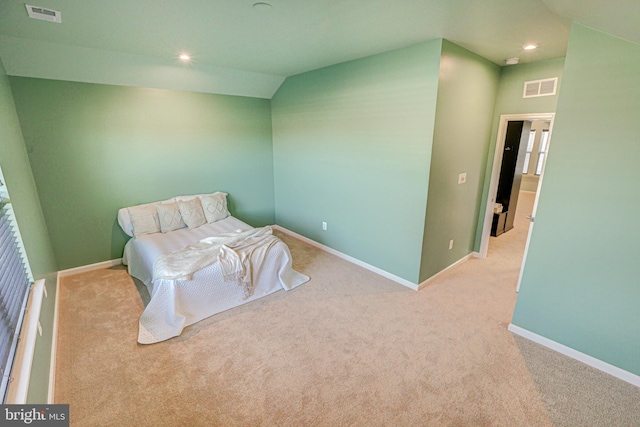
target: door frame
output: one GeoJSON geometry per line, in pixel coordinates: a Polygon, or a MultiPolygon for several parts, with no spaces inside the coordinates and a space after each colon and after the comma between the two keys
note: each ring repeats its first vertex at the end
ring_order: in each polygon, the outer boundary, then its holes
{"type": "MultiPolygon", "coordinates": [[[[493,215],[494,204],[497,194],[497,190],[504,149],[507,125],[508,121],[529,121],[544,120],[550,122],[549,131],[549,141],[551,141],[553,125],[555,117],[555,113],[529,113],[525,114],[509,114],[501,115],[499,125],[495,147],[491,178],[486,205],[481,242],[477,257],[486,259],[488,252],[493,215]]],[[[530,225],[521,269],[518,281],[518,289],[522,277],[522,273],[528,250],[531,233],[533,227],[530,225]]],[[[535,216],[544,172],[543,166],[543,174],[540,175],[535,198],[534,203],[532,216],[535,216]]],[[[544,160],[545,164],[548,157],[548,147],[544,160]]]]}

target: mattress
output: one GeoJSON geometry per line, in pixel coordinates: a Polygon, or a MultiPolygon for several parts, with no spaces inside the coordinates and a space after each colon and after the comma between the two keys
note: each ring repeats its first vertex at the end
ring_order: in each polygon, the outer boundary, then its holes
{"type": "Polygon", "coordinates": [[[259,265],[253,265],[254,289],[252,296],[245,297],[243,289],[234,282],[224,282],[220,265],[216,262],[194,273],[192,280],[153,280],[153,266],[157,258],[163,254],[175,251],[208,237],[230,232],[250,230],[252,227],[234,217],[230,216],[222,220],[193,229],[181,229],[166,233],[158,233],[145,235],[129,240],[125,247],[123,258],[123,263],[128,266],[129,274],[143,282],[149,291],[151,299],[141,316],[139,322],[138,342],[142,344],[156,343],[179,335],[185,327],[213,315],[268,295],[281,289],[290,290],[308,281],[308,277],[293,270],[291,254],[286,244],[281,241],[276,242],[269,250],[263,262],[259,265]]]}

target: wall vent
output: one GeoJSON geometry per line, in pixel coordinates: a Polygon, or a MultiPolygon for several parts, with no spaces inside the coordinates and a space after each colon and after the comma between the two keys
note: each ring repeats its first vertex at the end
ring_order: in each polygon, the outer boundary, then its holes
{"type": "Polygon", "coordinates": [[[555,95],[556,93],[558,77],[554,78],[544,79],[525,82],[524,87],[523,98],[529,98],[534,97],[555,95]]]}
{"type": "Polygon", "coordinates": [[[29,17],[35,19],[43,20],[56,23],[61,23],[61,12],[56,10],[48,9],[36,6],[25,4],[29,17]]]}

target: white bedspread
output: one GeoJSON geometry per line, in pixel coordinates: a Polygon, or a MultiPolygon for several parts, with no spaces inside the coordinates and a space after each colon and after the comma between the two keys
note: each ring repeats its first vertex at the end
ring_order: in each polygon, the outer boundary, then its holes
{"type": "Polygon", "coordinates": [[[225,261],[221,264],[225,277],[238,273],[238,269],[242,268],[242,262],[236,252],[230,248],[238,247],[245,241],[245,247],[258,244],[273,233],[270,227],[264,227],[242,231],[238,231],[210,237],[203,239],[196,243],[179,250],[161,255],[154,264],[153,279],[170,279],[191,280],[193,273],[207,266],[216,261],[220,262],[221,258],[225,261]]]}
{"type": "MultiPolygon", "coordinates": [[[[185,327],[212,315],[268,295],[280,289],[290,290],[309,280],[307,276],[301,274],[291,269],[291,255],[287,246],[273,235],[269,237],[267,244],[261,245],[261,250],[247,250],[247,243],[230,243],[231,248],[243,263],[250,266],[244,277],[251,277],[252,292],[246,292],[246,288],[238,285],[237,281],[225,281],[221,263],[216,260],[203,268],[193,272],[191,280],[159,278],[153,280],[153,267],[156,260],[165,254],[177,251],[213,236],[218,236],[225,233],[230,235],[239,230],[246,233],[235,233],[248,235],[255,234],[255,230],[232,216],[222,220],[193,229],[181,229],[164,234],[160,233],[145,235],[129,241],[125,247],[123,261],[128,267],[131,275],[141,280],[148,288],[151,299],[140,318],[138,342],[142,344],[150,344],[178,336],[185,327]]],[[[258,229],[260,234],[271,229],[258,229]]]]}

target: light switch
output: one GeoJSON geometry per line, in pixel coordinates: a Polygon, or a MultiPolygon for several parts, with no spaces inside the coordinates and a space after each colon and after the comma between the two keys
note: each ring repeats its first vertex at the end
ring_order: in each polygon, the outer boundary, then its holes
{"type": "Polygon", "coordinates": [[[458,177],[458,184],[464,184],[466,181],[466,173],[460,173],[458,177]]]}

